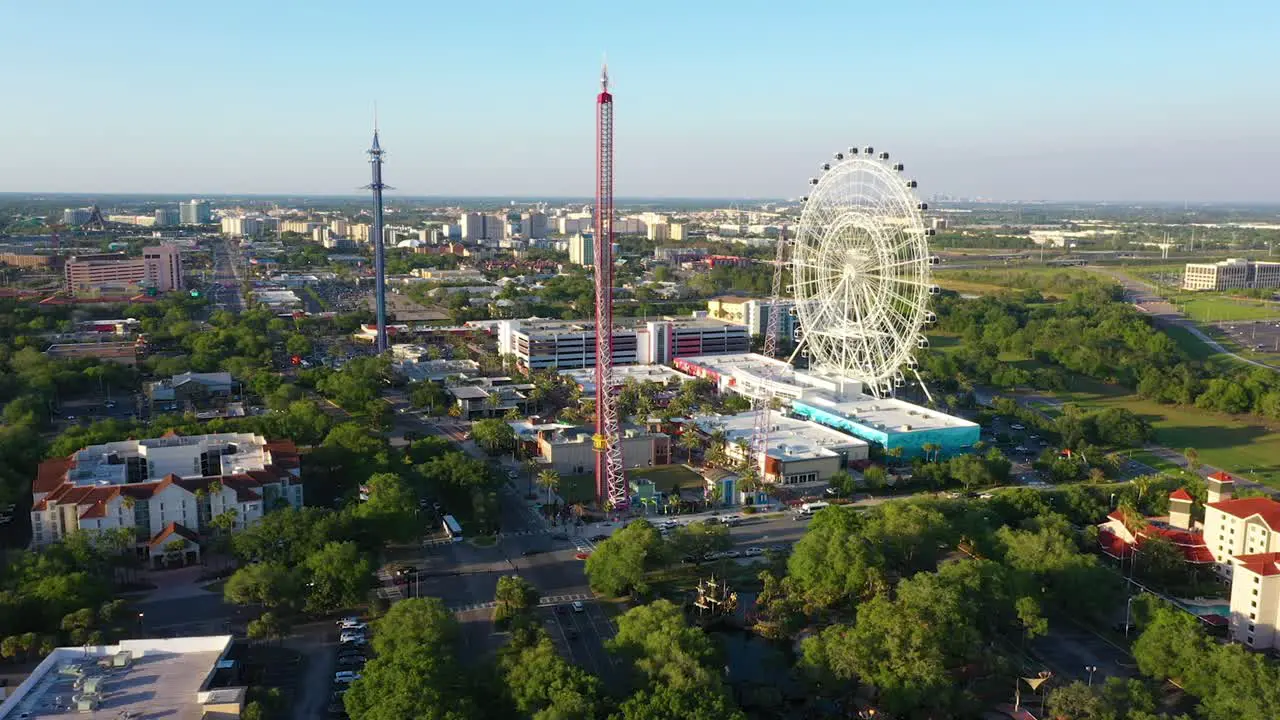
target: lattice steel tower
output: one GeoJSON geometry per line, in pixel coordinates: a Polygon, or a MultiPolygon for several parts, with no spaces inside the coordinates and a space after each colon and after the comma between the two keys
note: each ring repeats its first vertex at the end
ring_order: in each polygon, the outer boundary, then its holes
{"type": "Polygon", "coordinates": [[[595,371],[596,393],[596,427],[593,443],[596,454],[596,485],[597,497],[602,506],[607,502],[619,510],[627,508],[629,496],[622,460],[617,401],[612,374],[613,290],[613,259],[612,255],[614,207],[613,198],[613,99],[608,89],[607,65],[602,68],[601,90],[597,97],[597,165],[594,243],[595,302],[596,310],[596,358],[595,371]]]}

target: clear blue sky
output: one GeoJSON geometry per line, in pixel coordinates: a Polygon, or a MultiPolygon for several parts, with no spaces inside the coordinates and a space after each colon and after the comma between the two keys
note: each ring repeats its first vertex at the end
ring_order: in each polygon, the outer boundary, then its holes
{"type": "Polygon", "coordinates": [[[617,107],[617,191],[620,196],[798,197],[815,167],[839,147],[870,144],[890,150],[920,182],[920,192],[1028,200],[1280,200],[1280,1],[1250,1],[902,2],[709,0],[584,2],[294,1],[145,2],[133,0],[0,0],[4,104],[0,105],[0,191],[235,193],[350,193],[367,181],[366,158],[374,101],[380,109],[387,179],[402,194],[555,196],[592,194],[593,104],[602,54],[608,54],[617,107]]]}

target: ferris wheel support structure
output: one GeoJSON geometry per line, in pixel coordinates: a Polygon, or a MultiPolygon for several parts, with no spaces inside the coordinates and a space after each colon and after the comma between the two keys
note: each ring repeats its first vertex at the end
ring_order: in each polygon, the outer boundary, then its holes
{"type": "Polygon", "coordinates": [[[930,254],[927,239],[935,231],[925,228],[922,213],[928,207],[915,197],[916,181],[902,178],[903,164],[889,162],[889,153],[855,147],[835,154],[835,162],[822,164],[822,174],[809,181],[814,187],[805,202],[790,251],[796,311],[812,366],[833,376],[857,381],[860,392],[886,398],[906,383],[902,368],[915,368],[915,350],[929,346],[921,328],[937,319],[928,309],[930,297],[940,291],[932,282],[932,267],[938,260],[930,254]]]}

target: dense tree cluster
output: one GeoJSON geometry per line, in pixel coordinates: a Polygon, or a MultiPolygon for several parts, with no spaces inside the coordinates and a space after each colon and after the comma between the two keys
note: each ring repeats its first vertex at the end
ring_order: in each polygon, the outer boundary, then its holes
{"type": "Polygon", "coordinates": [[[1174,680],[1188,692],[1200,699],[1198,714],[1206,720],[1266,720],[1280,716],[1280,668],[1263,656],[1248,651],[1238,644],[1222,645],[1207,637],[1192,616],[1146,596],[1144,604],[1134,603],[1143,632],[1132,648],[1139,668],[1145,675],[1160,680],[1174,680]]]}
{"type": "Polygon", "coordinates": [[[0,657],[7,659],[24,659],[36,657],[59,645],[89,643],[96,644],[135,632],[123,601],[111,599],[116,583],[134,566],[132,531],[121,531],[98,535],[74,534],[63,541],[40,551],[16,555],[0,576],[0,657]]]}
{"type": "Polygon", "coordinates": [[[645,595],[648,589],[645,579],[646,572],[659,566],[664,558],[664,542],[658,530],[645,520],[641,519],[633,521],[597,546],[586,562],[586,573],[592,589],[609,595],[618,596],[630,593],[645,595]]]}
{"type": "Polygon", "coordinates": [[[935,305],[939,318],[938,329],[961,336],[962,344],[955,352],[926,354],[922,363],[930,378],[948,391],[972,382],[1007,388],[1030,387],[1053,390],[1065,389],[1072,374],[1123,386],[1157,402],[1183,404],[1226,413],[1252,413],[1280,419],[1280,376],[1268,369],[1234,365],[1209,365],[1191,360],[1168,335],[1155,328],[1150,320],[1116,298],[1117,287],[1097,285],[1073,291],[1063,302],[1045,303],[1037,290],[966,300],[945,292],[935,305]],[[1033,359],[1039,366],[1029,370],[998,359],[1002,352],[1033,359]]]}

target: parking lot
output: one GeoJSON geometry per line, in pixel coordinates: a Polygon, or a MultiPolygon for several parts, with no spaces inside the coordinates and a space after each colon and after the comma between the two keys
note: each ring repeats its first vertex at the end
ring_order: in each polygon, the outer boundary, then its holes
{"type": "Polygon", "coordinates": [[[1280,353],[1280,321],[1260,320],[1218,324],[1217,327],[1244,350],[1265,353],[1280,353]]]}

